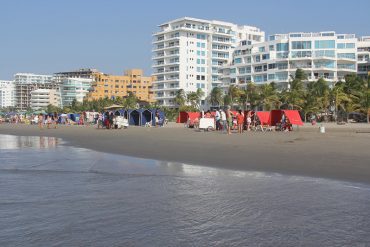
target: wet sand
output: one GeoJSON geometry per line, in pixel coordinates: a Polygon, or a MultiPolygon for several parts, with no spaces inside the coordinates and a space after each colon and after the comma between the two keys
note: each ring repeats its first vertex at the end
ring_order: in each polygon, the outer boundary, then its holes
{"type": "Polygon", "coordinates": [[[124,130],[114,130],[96,129],[92,127],[68,126],[60,126],[56,129],[49,129],[39,130],[37,126],[0,124],[0,134],[6,134],[24,136],[50,136],[62,138],[69,145],[86,148],[103,152],[121,154],[138,157],[229,169],[258,171],[327,178],[366,183],[370,183],[370,124],[349,124],[342,126],[331,124],[325,124],[326,134],[319,133],[319,126],[304,126],[290,133],[276,132],[247,132],[241,135],[237,134],[228,135],[217,132],[200,132],[196,130],[183,128],[183,125],[171,123],[165,127],[161,128],[131,127],[124,130]]]}

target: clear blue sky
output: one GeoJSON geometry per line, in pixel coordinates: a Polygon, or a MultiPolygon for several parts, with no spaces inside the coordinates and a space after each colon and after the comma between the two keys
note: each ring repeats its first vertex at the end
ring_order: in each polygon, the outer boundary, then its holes
{"type": "Polygon", "coordinates": [[[88,67],[96,68],[105,73],[122,74],[123,69],[134,68],[143,68],[147,74],[151,74],[151,47],[152,33],[157,30],[157,25],[167,21],[185,16],[207,19],[221,20],[240,24],[257,26],[268,34],[301,31],[335,31],[339,33],[354,33],[358,36],[370,35],[370,0],[349,1],[335,0],[320,0],[300,1],[296,0],[232,1],[205,0],[167,1],[159,0],[151,1],[133,0],[129,1],[121,0],[0,0],[0,79],[12,79],[15,72],[29,72],[45,74],[88,67]]]}

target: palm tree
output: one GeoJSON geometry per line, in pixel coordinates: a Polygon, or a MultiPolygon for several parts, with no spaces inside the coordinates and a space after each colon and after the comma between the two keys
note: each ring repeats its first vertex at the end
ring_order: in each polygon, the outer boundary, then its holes
{"type": "Polygon", "coordinates": [[[179,108],[184,106],[186,102],[186,94],[184,90],[183,89],[179,89],[176,93],[175,99],[174,99],[176,104],[180,107],[179,108]]]}
{"type": "Polygon", "coordinates": [[[223,93],[220,87],[214,87],[211,92],[208,98],[209,103],[213,106],[218,106],[218,107],[222,104],[223,100],[223,93]]]}
{"type": "Polygon", "coordinates": [[[266,110],[270,110],[273,108],[273,104],[275,104],[277,107],[280,103],[280,101],[278,96],[272,84],[264,84],[260,86],[260,95],[261,103],[265,111],[266,110]]]}
{"type": "Polygon", "coordinates": [[[237,102],[239,98],[240,94],[241,93],[239,88],[238,87],[234,85],[230,85],[228,91],[228,95],[230,96],[230,100],[231,102],[229,103],[233,104],[237,102]]]}
{"type": "Polygon", "coordinates": [[[191,106],[199,110],[200,106],[200,102],[202,97],[204,96],[204,91],[203,93],[202,89],[198,88],[196,92],[189,92],[187,95],[187,99],[191,106]]]}

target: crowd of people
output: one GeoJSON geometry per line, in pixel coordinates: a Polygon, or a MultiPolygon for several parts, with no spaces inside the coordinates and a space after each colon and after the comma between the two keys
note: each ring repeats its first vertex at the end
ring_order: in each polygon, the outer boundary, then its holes
{"type": "MultiPolygon", "coordinates": [[[[238,132],[237,133],[241,134],[245,131],[257,130],[260,125],[262,129],[268,127],[263,123],[261,122],[254,112],[250,111],[245,112],[241,110],[235,111],[231,111],[229,107],[225,109],[220,109],[213,112],[209,110],[206,112],[201,111],[199,119],[197,116],[192,122],[189,118],[187,126],[194,126],[195,128],[199,128],[200,118],[214,118],[216,131],[221,131],[224,133],[231,134],[233,130],[238,132]]],[[[292,131],[292,125],[287,117],[283,114],[281,120],[276,125],[274,130],[279,131],[292,131]]],[[[271,126],[269,130],[272,130],[271,126]]]]}

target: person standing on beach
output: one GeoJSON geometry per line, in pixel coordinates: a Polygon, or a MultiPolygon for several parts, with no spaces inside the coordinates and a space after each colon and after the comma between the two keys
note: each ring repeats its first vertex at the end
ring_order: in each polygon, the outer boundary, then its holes
{"type": "Polygon", "coordinates": [[[227,128],[227,121],[226,114],[224,110],[220,109],[220,117],[221,125],[223,133],[225,133],[227,128]]]}
{"type": "Polygon", "coordinates": [[[238,128],[238,133],[242,134],[243,133],[244,121],[244,115],[242,111],[240,110],[239,109],[237,116],[236,115],[238,128]]]}
{"type": "Polygon", "coordinates": [[[231,112],[229,107],[227,108],[225,114],[226,112],[227,126],[227,133],[230,134],[231,134],[231,128],[233,124],[233,116],[232,112],[231,112]]]}
{"type": "Polygon", "coordinates": [[[54,112],[53,118],[54,124],[54,128],[57,129],[58,122],[59,118],[57,112],[54,112]]]}
{"type": "Polygon", "coordinates": [[[252,116],[252,112],[250,111],[248,111],[246,120],[247,124],[247,131],[250,131],[251,129],[252,116]]]}
{"type": "Polygon", "coordinates": [[[220,130],[220,119],[221,121],[220,111],[216,110],[215,115],[216,129],[216,130],[220,130]]]}
{"type": "Polygon", "coordinates": [[[43,120],[44,122],[43,115],[41,114],[39,114],[38,119],[38,125],[40,130],[44,129],[43,128],[43,120]]]}

